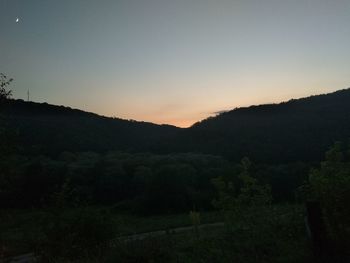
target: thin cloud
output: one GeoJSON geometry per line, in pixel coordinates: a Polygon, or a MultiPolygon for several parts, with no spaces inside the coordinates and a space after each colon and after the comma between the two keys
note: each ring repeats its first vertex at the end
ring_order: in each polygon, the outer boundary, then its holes
{"type": "Polygon", "coordinates": [[[213,115],[219,115],[227,112],[230,110],[219,110],[221,111],[216,111],[210,113],[213,115]]]}

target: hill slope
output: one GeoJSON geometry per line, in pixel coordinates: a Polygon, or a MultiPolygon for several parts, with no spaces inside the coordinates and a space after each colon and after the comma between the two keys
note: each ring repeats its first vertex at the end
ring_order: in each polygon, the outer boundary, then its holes
{"type": "Polygon", "coordinates": [[[19,143],[26,153],[54,154],[64,151],[105,151],[109,150],[132,151],[147,151],[150,146],[158,142],[177,132],[179,128],[168,125],[157,125],[152,123],[132,121],[114,118],[110,118],[66,107],[50,105],[46,103],[25,102],[21,100],[9,100],[2,112],[7,124],[17,131],[19,143]]]}
{"type": "Polygon", "coordinates": [[[104,151],[113,150],[137,152],[150,151],[160,153],[185,152],[197,152],[220,155],[232,160],[237,161],[246,155],[257,162],[276,163],[302,161],[317,161],[322,159],[326,150],[336,141],[347,141],[350,137],[350,88],[328,94],[315,96],[281,103],[238,108],[204,120],[195,124],[191,128],[183,129],[168,125],[158,125],[150,123],[131,121],[114,118],[109,118],[90,113],[61,106],[55,106],[44,103],[25,102],[20,100],[10,100],[4,109],[3,114],[8,124],[18,131],[20,144],[24,152],[31,153],[50,154],[65,151],[104,151]]]}
{"type": "Polygon", "coordinates": [[[238,160],[243,157],[247,156],[258,162],[272,162],[312,161],[321,160],[329,146],[339,140],[344,141],[350,139],[350,88],[325,95],[320,95],[286,102],[278,104],[272,104],[239,108],[204,120],[195,124],[191,127],[182,131],[171,141],[173,145],[162,146],[166,151],[170,149],[181,152],[192,151],[222,155],[233,160],[238,160]]]}

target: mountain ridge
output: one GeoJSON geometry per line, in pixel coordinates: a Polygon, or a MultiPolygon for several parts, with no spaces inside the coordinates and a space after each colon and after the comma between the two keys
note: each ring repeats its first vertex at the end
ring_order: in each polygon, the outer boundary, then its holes
{"type": "Polygon", "coordinates": [[[260,109],[264,107],[268,108],[269,107],[280,106],[297,102],[313,99],[315,98],[320,99],[320,98],[335,95],[339,95],[350,92],[350,87],[343,89],[337,90],[333,92],[325,93],[303,97],[296,99],[293,98],[286,101],[284,101],[273,103],[266,103],[247,106],[240,107],[236,107],[232,109],[227,110],[219,111],[220,113],[214,116],[211,116],[202,120],[196,122],[188,128],[190,128],[209,119],[212,119],[221,116],[221,115],[230,114],[237,111],[242,111],[260,109]]]}
{"type": "Polygon", "coordinates": [[[255,105],[237,108],[200,121],[187,128],[181,128],[165,124],[161,125],[152,123],[108,117],[76,109],[44,103],[26,102],[22,100],[9,100],[2,114],[10,125],[18,131],[20,144],[25,153],[50,153],[57,154],[63,151],[117,151],[162,153],[185,152],[196,152],[223,156],[228,159],[238,161],[243,157],[247,156],[258,162],[277,162],[314,161],[321,160],[325,151],[336,141],[345,141],[350,138],[350,89],[343,89],[331,93],[311,96],[279,103],[255,105]]]}
{"type": "Polygon", "coordinates": [[[321,160],[325,151],[336,141],[347,141],[350,137],[350,89],[344,89],[328,94],[316,95],[277,104],[260,105],[236,109],[204,120],[195,124],[189,129],[182,132],[176,145],[182,140],[184,147],[177,147],[177,151],[191,151],[221,155],[236,161],[245,156],[260,162],[277,162],[311,161],[321,160]]]}

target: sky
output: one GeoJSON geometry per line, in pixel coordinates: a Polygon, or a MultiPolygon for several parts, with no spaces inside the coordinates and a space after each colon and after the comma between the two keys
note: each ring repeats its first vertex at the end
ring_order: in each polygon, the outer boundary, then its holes
{"type": "Polygon", "coordinates": [[[15,98],[26,99],[28,89],[32,101],[68,106],[104,115],[186,127],[217,112],[242,106],[279,102],[311,95],[330,92],[350,87],[350,0],[143,0],[0,0],[0,72],[16,79],[11,87],[15,98]]]}

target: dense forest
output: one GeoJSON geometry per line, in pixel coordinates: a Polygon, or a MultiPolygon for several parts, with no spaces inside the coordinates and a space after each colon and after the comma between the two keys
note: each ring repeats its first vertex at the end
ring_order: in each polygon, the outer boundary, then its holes
{"type": "MultiPolygon", "coordinates": [[[[235,174],[239,171],[239,164],[231,163],[221,157],[201,154],[173,154],[169,155],[135,154],[112,152],[101,154],[90,152],[75,153],[63,152],[56,160],[45,156],[31,157],[16,155],[7,160],[6,165],[2,165],[2,173],[7,175],[0,178],[2,189],[0,193],[1,207],[22,207],[41,206],[50,202],[51,193],[58,192],[66,181],[74,190],[74,197],[92,204],[115,204],[121,208],[140,213],[161,213],[188,211],[194,207],[201,209],[210,209],[214,194],[214,189],[211,181],[219,175],[224,176],[235,174]]],[[[295,200],[295,189],[306,181],[309,165],[302,163],[275,165],[255,165],[252,169],[255,178],[272,186],[275,202],[291,201],[295,200]]]]}
{"type": "Polygon", "coordinates": [[[186,129],[182,129],[168,125],[158,125],[150,123],[110,118],[61,106],[55,106],[44,103],[25,102],[20,100],[10,100],[3,109],[3,115],[9,126],[16,130],[18,143],[23,153],[57,155],[64,151],[91,151],[103,153],[109,151],[146,152],[167,154],[172,153],[190,152],[219,155],[229,160],[237,162],[247,155],[255,162],[277,164],[295,162],[316,162],[321,160],[325,151],[337,141],[348,141],[350,132],[350,88],[329,94],[314,96],[282,103],[238,108],[201,121],[186,129]]]}
{"type": "Polygon", "coordinates": [[[350,88],[329,94],[294,100],[278,104],[261,105],[235,109],[204,120],[195,124],[191,127],[180,132],[176,136],[165,149],[169,151],[193,151],[224,156],[230,160],[237,161],[246,156],[257,162],[270,163],[280,163],[300,161],[312,162],[321,160],[325,151],[336,141],[345,141],[349,139],[350,129],[350,88]]]}
{"type": "Polygon", "coordinates": [[[4,106],[2,112],[3,119],[17,134],[17,144],[21,151],[27,154],[46,154],[53,155],[61,153],[63,151],[93,151],[100,152],[112,150],[127,151],[135,152],[140,151],[145,151],[160,140],[165,139],[177,132],[178,128],[168,125],[157,125],[152,123],[123,120],[118,118],[109,118],[86,112],[62,106],[56,106],[45,103],[26,102],[22,100],[8,100],[4,106]]]}

